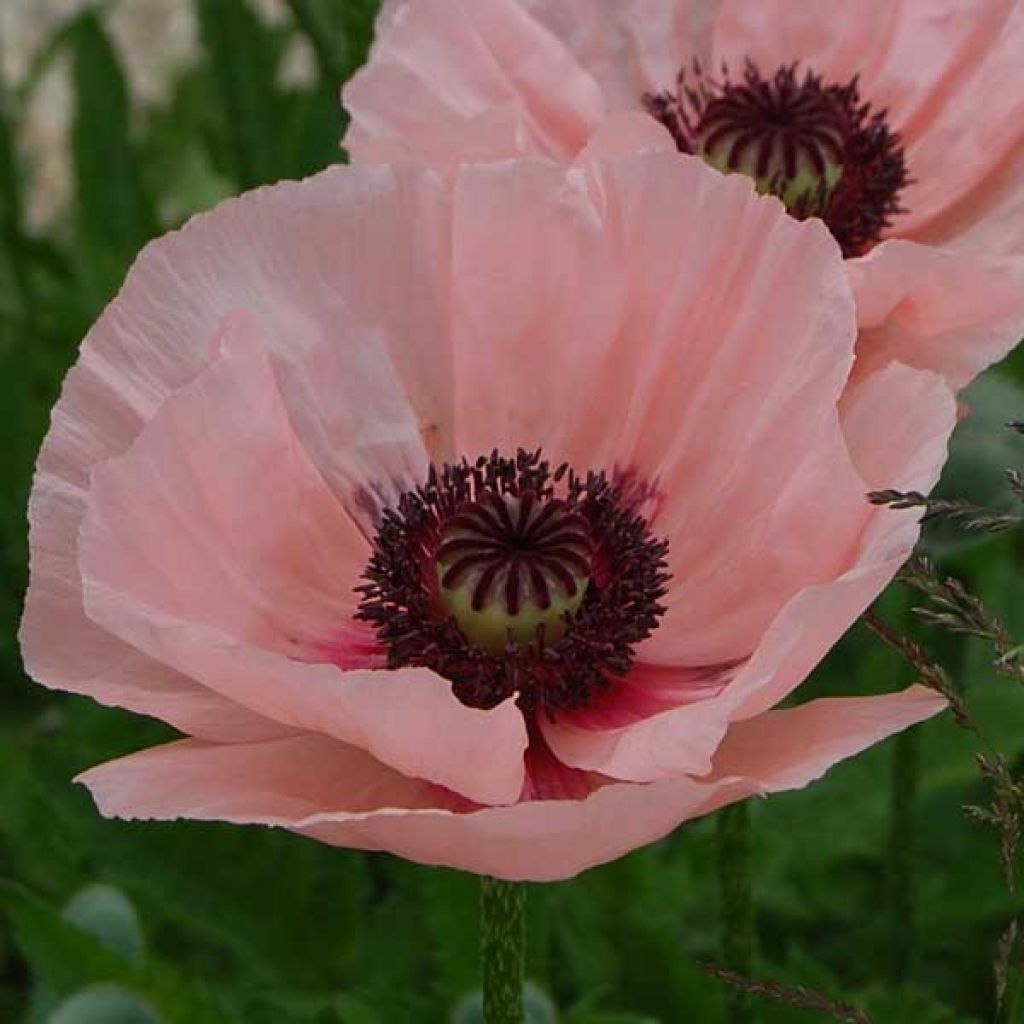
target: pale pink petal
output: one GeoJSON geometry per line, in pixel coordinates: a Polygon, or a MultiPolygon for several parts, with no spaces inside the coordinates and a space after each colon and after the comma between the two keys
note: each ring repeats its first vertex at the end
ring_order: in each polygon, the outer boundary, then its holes
{"type": "Polygon", "coordinates": [[[1024,6],[1015,0],[961,0],[964,21],[973,17],[972,53],[957,81],[947,89],[932,113],[908,139],[907,160],[913,179],[902,199],[908,211],[897,223],[898,232],[913,237],[933,218],[938,217],[961,200],[988,190],[988,181],[1011,155],[1024,149],[1024,91],[1020,56],[1024,46],[1024,6]]]}
{"type": "Polygon", "coordinates": [[[437,782],[485,804],[513,800],[522,788],[526,729],[520,713],[511,702],[489,713],[464,707],[452,694],[449,682],[422,668],[390,672],[342,672],[332,665],[302,664],[315,655],[315,639],[350,619],[356,602],[352,591],[369,548],[296,441],[267,356],[261,349],[235,344],[190,384],[171,395],[126,454],[97,468],[80,546],[86,612],[115,635],[225,697],[290,728],[323,732],[363,747],[400,771],[437,782]]]}
{"type": "MultiPolygon", "coordinates": [[[[130,647],[83,616],[76,561],[40,548],[34,556],[34,569],[46,578],[36,583],[32,606],[25,613],[19,635],[25,670],[34,680],[48,687],[88,696],[101,703],[157,718],[188,734],[222,742],[249,741],[290,734],[294,730],[267,719],[231,701],[130,647]],[[70,663],[72,648],[79,664],[70,663]]],[[[36,507],[48,498],[39,492],[36,507]]]]}
{"type": "MultiPolygon", "coordinates": [[[[937,376],[894,365],[853,385],[843,400],[843,429],[852,459],[862,475],[864,525],[852,568],[837,579],[805,588],[789,601],[767,629],[749,660],[731,674],[727,685],[714,694],[617,728],[606,729],[603,721],[568,715],[544,726],[547,741],[560,759],[576,767],[634,781],[663,779],[679,773],[706,774],[729,722],[758,715],[792,692],[891,579],[910,554],[918,537],[917,514],[868,508],[863,493],[874,488],[931,489],[946,458],[946,443],[956,421],[955,401],[948,387],[937,376]]],[[[649,640],[640,650],[645,659],[653,645],[649,640]]]]}
{"type": "Polygon", "coordinates": [[[524,0],[520,0],[532,13],[560,38],[601,86],[610,111],[639,110],[643,94],[673,86],[680,67],[696,58],[708,63],[713,22],[721,0],[524,0]]]}
{"type": "Polygon", "coordinates": [[[221,745],[194,740],[182,740],[129,755],[88,770],[75,779],[88,787],[103,815],[130,818],[163,819],[187,816],[195,819],[288,824],[327,811],[355,814],[391,809],[436,808],[442,797],[430,783],[404,776],[377,761],[364,750],[318,734],[305,734],[271,742],[221,745]]]}
{"type": "Polygon", "coordinates": [[[677,152],[676,143],[665,127],[645,113],[629,112],[609,116],[594,133],[577,156],[574,163],[584,167],[593,161],[623,157],[643,153],[658,153],[669,154],[677,152]]]}
{"type": "Polygon", "coordinates": [[[565,47],[515,0],[409,0],[389,7],[378,24],[376,40],[368,63],[343,89],[343,102],[352,118],[344,145],[356,158],[371,159],[391,158],[397,150],[439,164],[537,154],[569,160],[606,113],[599,88],[565,47]]]}
{"type": "Polygon", "coordinates": [[[777,703],[801,683],[838,639],[877,596],[909,556],[918,533],[913,523],[904,529],[896,557],[850,571],[837,581],[806,587],[789,601],[770,625],[755,652],[720,694],[667,710],[627,726],[611,730],[579,729],[570,718],[545,726],[545,737],[558,758],[575,767],[635,782],[670,779],[681,774],[703,775],[710,771],[715,753],[733,720],[757,714],[777,703]]]}
{"type": "Polygon", "coordinates": [[[45,686],[88,695],[101,702],[162,719],[185,732],[220,741],[260,739],[289,733],[287,729],[201,686],[167,666],[159,664],[97,626],[83,614],[77,542],[85,492],[79,468],[100,456],[101,441],[90,433],[117,430],[117,417],[102,421],[103,406],[91,400],[91,389],[79,386],[82,377],[65,384],[64,396],[54,413],[51,432],[43,450],[29,504],[31,581],[19,635],[26,672],[45,686]]]}
{"type": "Polygon", "coordinates": [[[167,396],[201,371],[235,310],[244,310],[274,353],[286,400],[305,444],[329,482],[369,524],[382,503],[424,472],[426,455],[448,447],[450,357],[446,352],[447,195],[434,177],[411,169],[365,168],[359,174],[335,169],[307,182],[259,190],[225,204],[144,249],[122,290],[85,339],[79,361],[68,376],[40,456],[30,506],[31,577],[21,635],[27,667],[39,682],[164,718],[188,732],[219,739],[250,738],[279,730],[133,651],[83,617],[75,547],[93,465],[124,451],[167,396]]]}
{"type": "Polygon", "coordinates": [[[788,602],[768,628],[752,657],[734,673],[730,683],[717,695],[662,711],[632,724],[610,730],[581,727],[569,715],[544,726],[546,740],[559,758],[574,767],[636,782],[668,779],[683,774],[703,775],[711,770],[714,754],[733,720],[754,715],[777,703],[802,682],[830,648],[883,589],[910,554],[918,532],[912,521],[901,530],[896,556],[852,570],[836,581],[807,587],[788,602]]]}
{"type": "Polygon", "coordinates": [[[915,228],[911,235],[914,241],[958,252],[966,250],[987,255],[991,260],[1000,257],[1021,258],[1024,254],[1024,164],[1024,144],[1015,148],[1004,161],[970,191],[925,224],[915,228]]]}
{"type": "Polygon", "coordinates": [[[450,443],[444,429],[451,417],[450,360],[447,337],[450,234],[450,190],[436,175],[413,167],[334,168],[301,183],[287,183],[251,192],[191,221],[183,231],[164,237],[144,252],[116,304],[119,322],[86,343],[82,363],[101,348],[118,382],[134,360],[148,362],[168,351],[174,352],[173,371],[157,368],[154,392],[143,418],[174,388],[186,383],[200,368],[197,348],[206,354],[213,334],[228,312],[239,311],[257,329],[273,358],[285,401],[300,438],[327,481],[348,506],[361,494],[391,500],[426,472],[427,457],[450,443]]]}
{"type": "Polygon", "coordinates": [[[840,403],[843,429],[855,467],[869,489],[893,489],[929,492],[937,482],[946,459],[948,438],[956,422],[956,400],[949,386],[939,375],[892,362],[878,372],[861,375],[846,388],[840,403]]]}
{"type": "Polygon", "coordinates": [[[626,677],[612,681],[608,687],[594,694],[586,707],[570,712],[562,712],[555,718],[542,717],[541,728],[557,736],[567,724],[578,730],[615,730],[672,709],[716,696],[724,689],[738,665],[729,663],[698,667],[684,667],[652,664],[640,661],[634,664],[626,677]]]}
{"type": "Polygon", "coordinates": [[[834,764],[890,736],[943,711],[949,703],[940,694],[923,686],[916,685],[900,692],[876,696],[818,699],[791,709],[767,711],[753,718],[733,724],[715,755],[712,780],[740,777],[756,782],[763,780],[763,792],[800,788],[821,777],[834,764]],[[803,751],[802,755],[794,756],[794,751],[803,751]]]}
{"type": "MultiPolygon", "coordinates": [[[[781,614],[748,664],[737,675],[720,699],[733,705],[732,720],[758,715],[788,696],[879,593],[913,551],[919,532],[917,512],[874,508],[863,534],[854,568],[830,586],[826,584],[801,593],[781,614]]],[[[866,489],[931,490],[946,460],[948,439],[956,423],[956,401],[950,389],[937,376],[894,365],[878,373],[864,377],[850,385],[843,397],[842,418],[844,433],[855,465],[863,476],[866,489]]]]}
{"type": "Polygon", "coordinates": [[[681,778],[647,785],[608,785],[582,800],[548,800],[480,810],[452,809],[450,796],[421,782],[401,777],[350,748],[312,736],[259,744],[216,746],[189,741],[147,751],[90,770],[81,777],[105,815],[132,818],[219,820],[284,826],[334,845],[392,852],[413,860],[507,878],[546,881],[566,878],[664,836],[679,824],[746,796],[800,788],[830,765],[942,709],[936,695],[914,688],[884,697],[818,702],[735,726],[724,744],[712,779],[681,778]]]}
{"type": "Polygon", "coordinates": [[[456,394],[455,452],[472,458],[496,448],[503,451],[544,446],[553,457],[566,457],[564,433],[581,418],[592,423],[598,397],[591,382],[620,329],[626,300],[626,283],[609,233],[586,188],[583,172],[571,172],[544,160],[464,167],[455,182],[454,211],[452,326],[456,394]]]}
{"type": "MultiPolygon", "coordinates": [[[[863,0],[834,6],[826,12],[820,5],[789,0],[722,0],[714,23],[711,60],[709,70],[713,75],[724,62],[734,74],[750,59],[766,74],[797,61],[837,82],[846,82],[856,74],[863,76],[865,83],[876,87],[879,74],[887,65],[891,47],[899,32],[901,17],[914,0],[863,0]]],[[[930,75],[941,74],[942,65],[936,68],[925,66],[918,69],[923,81],[930,75]]]]}
{"type": "Polygon", "coordinates": [[[80,544],[81,568],[87,594],[93,584],[134,596],[135,600],[173,618],[207,624],[244,641],[304,659],[341,624],[349,622],[359,602],[354,587],[370,555],[370,545],[324,481],[296,437],[266,352],[240,333],[229,339],[222,355],[192,382],[169,397],[126,453],[95,468],[80,544]]]}
{"type": "MultiPolygon", "coordinates": [[[[913,552],[919,533],[918,512],[874,508],[862,536],[854,568],[835,582],[804,591],[783,611],[748,664],[737,675],[720,699],[733,705],[732,720],[754,716],[783,700],[808,674],[838,638],[869,605],[913,552]]],[[[844,394],[841,410],[844,433],[854,462],[863,477],[866,489],[930,490],[937,481],[947,456],[947,444],[957,419],[955,396],[937,376],[894,365],[852,383],[844,394]]]]}
{"type": "MultiPolygon", "coordinates": [[[[842,263],[820,225],[793,223],[776,200],[758,200],[746,179],[720,176],[690,157],[653,155],[604,160],[596,157],[568,172],[543,162],[464,168],[456,184],[453,325],[459,405],[456,449],[474,454],[491,446],[554,445],[560,456],[656,473],[678,448],[677,429],[709,412],[733,417],[733,428],[755,444],[735,397],[761,398],[763,386],[784,390],[784,383],[817,387],[825,410],[838,395],[852,359],[852,307],[842,263]],[[484,380],[502,388],[510,400],[496,404],[484,380]],[[551,410],[564,410],[561,431],[551,431],[551,410]],[[752,356],[753,368],[736,377],[736,367],[752,356]],[[762,372],[781,363],[783,369],[772,378],[762,372]],[[761,345],[745,345],[756,330],[761,345]]],[[[772,402],[758,402],[768,416],[772,402]]]]}
{"type": "Polygon", "coordinates": [[[754,60],[766,74],[796,61],[843,85],[857,75],[863,98],[877,110],[887,110],[892,124],[912,147],[948,107],[967,77],[975,73],[1002,30],[1013,0],[862,0],[825,9],[818,5],[782,0],[724,0],[715,23],[712,71],[723,61],[738,69],[747,58],[754,60]]]}
{"type": "Polygon", "coordinates": [[[847,566],[864,518],[863,487],[851,467],[834,408],[850,366],[854,336],[851,295],[839,253],[820,223],[795,223],[776,200],[756,198],[749,180],[718,175],[694,159],[675,155],[584,161],[567,175],[540,164],[529,178],[501,167],[468,169],[459,181],[456,199],[457,379],[465,396],[457,432],[461,451],[486,450],[487,437],[500,445],[539,446],[581,468],[617,468],[635,473],[660,495],[653,529],[668,536],[675,584],[670,615],[651,643],[651,661],[702,666],[744,656],[788,596],[814,579],[828,579],[847,566]],[[498,410],[474,381],[502,380],[517,400],[498,410]],[[552,435],[548,410],[566,409],[564,440],[552,435]],[[490,242],[500,236],[516,257],[510,265],[490,242]]]}
{"type": "Polygon", "coordinates": [[[857,375],[867,374],[893,360],[943,374],[957,388],[965,386],[977,373],[1005,356],[1024,335],[1024,258],[1010,259],[975,251],[953,251],[902,240],[885,241],[866,256],[847,263],[857,302],[859,325],[857,375]]]}
{"type": "Polygon", "coordinates": [[[448,795],[421,782],[402,777],[337,743],[328,749],[320,739],[302,737],[263,744],[216,746],[186,741],[140,753],[94,768],[80,777],[106,816],[148,819],[190,818],[287,827],[333,845],[370,850],[385,850],[419,862],[444,865],[500,877],[542,881],[569,877],[663,836],[682,821],[751,792],[752,784],[732,781],[712,787],[685,778],[657,786],[610,785],[584,800],[533,801],[506,807],[460,813],[450,810],[448,795]]]}
{"type": "Polygon", "coordinates": [[[784,604],[807,585],[829,582],[852,567],[870,511],[839,426],[836,406],[851,360],[854,326],[848,285],[838,251],[820,224],[793,222],[775,200],[756,198],[749,181],[722,177],[689,157],[665,156],[589,162],[566,175],[550,165],[471,167],[462,172],[456,192],[456,375],[459,394],[458,451],[471,457],[490,448],[542,447],[553,460],[567,459],[579,469],[619,467],[655,486],[659,501],[652,528],[669,538],[674,585],[664,623],[641,651],[644,661],[695,668],[747,657],[784,604]],[[496,404],[480,381],[497,381],[514,400],[496,404]],[[566,437],[551,431],[551,409],[559,410],[566,437]]]}
{"type": "Polygon", "coordinates": [[[707,787],[686,778],[649,786],[618,785],[606,787],[585,800],[532,802],[466,814],[426,810],[395,814],[382,813],[349,820],[328,816],[294,827],[295,831],[331,845],[374,851],[388,851],[422,864],[444,866],[510,880],[555,881],[570,878],[589,868],[609,862],[670,833],[679,824],[749,795],[754,787],[746,782],[726,782],[707,787]]]}
{"type": "Polygon", "coordinates": [[[215,629],[166,617],[115,592],[97,590],[88,592],[88,608],[109,630],[206,685],[288,728],[289,732],[319,732],[367,750],[376,758],[408,776],[434,782],[481,804],[512,803],[522,790],[527,736],[523,717],[511,700],[490,711],[467,708],[452,696],[450,683],[425,668],[409,668],[390,671],[342,671],[332,665],[298,662],[269,651],[246,646],[215,629]]]}
{"type": "Polygon", "coordinates": [[[608,784],[610,780],[597,774],[584,772],[566,765],[557,758],[535,729],[530,729],[530,744],[525,757],[525,776],[524,786],[517,802],[550,801],[558,800],[572,801],[585,799],[598,789],[608,784]]]}
{"type": "Polygon", "coordinates": [[[735,676],[731,684],[717,701],[732,721],[756,715],[780,702],[802,683],[836,642],[871,604],[910,556],[918,535],[915,513],[905,513],[898,521],[895,513],[887,530],[876,539],[869,557],[863,558],[856,567],[833,582],[808,587],[791,600],[772,623],[752,657],[735,676]]]}
{"type": "Polygon", "coordinates": [[[553,721],[540,721],[546,741],[558,759],[566,764],[584,771],[597,772],[615,779],[644,783],[675,778],[685,775],[705,775],[711,770],[713,755],[726,733],[729,722],[729,708],[726,703],[710,697],[703,700],[680,702],[666,710],[660,710],[635,722],[610,728],[599,722],[596,727],[587,719],[578,722],[574,715],[561,715],[553,721]]]}

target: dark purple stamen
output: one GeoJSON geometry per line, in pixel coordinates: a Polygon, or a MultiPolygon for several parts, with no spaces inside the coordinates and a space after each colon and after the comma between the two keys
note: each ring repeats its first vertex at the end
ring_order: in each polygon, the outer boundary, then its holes
{"type": "Polygon", "coordinates": [[[493,453],[476,461],[430,468],[426,484],[403,495],[396,508],[384,510],[360,592],[363,596],[357,617],[372,624],[392,666],[427,666],[451,681],[456,696],[471,707],[493,707],[514,693],[523,709],[581,707],[631,667],[635,646],[655,629],[664,610],[666,542],[654,539],[631,499],[600,472],[579,477],[564,465],[553,470],[538,452],[520,452],[512,459],[493,453]],[[462,591],[471,609],[510,624],[507,642],[502,631],[496,649],[471,641],[472,631],[445,608],[448,591],[462,591]],[[532,610],[536,629],[524,638],[520,614],[532,610]]]}

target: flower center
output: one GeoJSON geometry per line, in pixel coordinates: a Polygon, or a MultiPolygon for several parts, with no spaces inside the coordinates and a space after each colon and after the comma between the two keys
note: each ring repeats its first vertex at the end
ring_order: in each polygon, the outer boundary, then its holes
{"type": "Polygon", "coordinates": [[[664,609],[666,543],[653,538],[633,499],[599,472],[579,477],[566,465],[553,469],[538,453],[518,452],[514,459],[493,455],[431,470],[425,485],[403,495],[397,506],[384,512],[359,592],[363,595],[357,617],[372,624],[387,650],[389,666],[425,665],[450,680],[456,697],[472,707],[492,707],[514,694],[525,709],[580,707],[632,666],[635,646],[655,629],[664,609]]]}
{"type": "Polygon", "coordinates": [[[581,605],[590,580],[590,540],[587,522],[563,500],[539,498],[531,488],[518,495],[485,492],[479,501],[469,502],[444,525],[435,555],[441,605],[452,614],[468,641],[493,654],[502,655],[510,639],[522,644],[555,643],[565,634],[569,622],[581,605]]]}
{"type": "Polygon", "coordinates": [[[715,82],[705,76],[699,66],[679,73],[676,91],[643,96],[644,108],[671,131],[681,152],[695,154],[723,173],[743,173],[753,178],[759,192],[775,194],[798,220],[816,216],[824,220],[848,257],[860,255],[877,241],[899,211],[899,194],[909,181],[900,137],[889,129],[884,112],[872,112],[870,105],[860,100],[856,78],[844,86],[830,85],[809,71],[799,78],[795,64],[780,68],[772,78],[764,78],[756,67],[748,62],[741,80],[715,82]]]}
{"type": "Polygon", "coordinates": [[[792,76],[783,75],[770,82],[744,83],[709,101],[697,124],[696,151],[708,163],[722,172],[740,172],[754,178],[759,192],[776,194],[791,211],[808,202],[823,209],[843,176],[844,114],[824,91],[801,87],[792,76]]]}

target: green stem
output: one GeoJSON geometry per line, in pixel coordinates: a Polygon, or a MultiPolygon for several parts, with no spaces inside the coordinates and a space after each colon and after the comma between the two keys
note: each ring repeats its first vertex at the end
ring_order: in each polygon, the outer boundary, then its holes
{"type": "Polygon", "coordinates": [[[526,890],[522,884],[507,882],[487,877],[481,877],[481,926],[482,982],[485,1024],[524,1024],[523,995],[525,948],[525,910],[526,890]]]}
{"type": "MultiPolygon", "coordinates": [[[[754,909],[751,886],[749,809],[746,803],[738,803],[724,809],[717,814],[717,847],[718,877],[722,912],[721,955],[726,967],[747,978],[752,975],[755,944],[754,909]]],[[[754,1003],[750,995],[731,988],[727,994],[727,1021],[731,1024],[751,1024],[756,1020],[754,1003]]]]}

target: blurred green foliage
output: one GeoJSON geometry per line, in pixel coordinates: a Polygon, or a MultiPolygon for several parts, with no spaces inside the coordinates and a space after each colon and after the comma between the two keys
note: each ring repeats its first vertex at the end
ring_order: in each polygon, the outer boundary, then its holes
{"type": "MultiPolygon", "coordinates": [[[[58,26],[22,82],[0,82],[0,416],[4,429],[0,535],[0,1020],[81,1024],[226,1021],[365,1024],[475,1020],[477,883],[468,876],[326,847],[281,832],[197,824],[127,824],[101,820],[72,777],[83,768],[167,737],[160,725],[34,687],[23,676],[14,636],[26,577],[25,507],[33,460],[62,378],[83,335],[146,240],[243,187],[310,173],[342,157],[338,85],[363,61],[372,31],[374,0],[291,0],[274,24],[265,23],[245,0],[195,0],[201,52],[178,76],[166,102],[144,108],[134,102],[101,10],[87,11],[58,26]],[[25,189],[33,174],[19,152],[21,120],[44,72],[58,60],[68,61],[73,86],[72,199],[64,217],[46,234],[28,229],[25,189]],[[281,84],[281,59],[295,42],[310,48],[318,72],[308,84],[281,84]]],[[[965,821],[960,806],[980,798],[973,743],[946,719],[837,768],[817,786],[751,807],[759,976],[809,986],[866,1007],[881,1024],[942,1024],[992,1019],[992,964],[998,937],[1016,908],[1000,882],[995,839],[965,821]],[[894,827],[893,794],[911,802],[894,827]]],[[[719,915],[713,822],[698,822],[660,843],[568,883],[531,889],[529,968],[534,1018],[573,1024],[715,1023],[725,1019],[723,988],[696,965],[717,956],[719,915]]],[[[1024,441],[1004,435],[999,424],[1024,415],[1020,356],[967,395],[975,415],[958,439],[945,490],[993,502],[1001,468],[1022,458],[1024,441]]],[[[934,551],[1024,636],[1020,536],[962,542],[936,532],[934,551]]],[[[933,638],[957,673],[985,730],[1018,762],[1024,748],[1021,694],[995,676],[983,643],[952,644],[933,638]]],[[[862,629],[852,631],[801,695],[886,691],[909,682],[905,668],[862,629]]],[[[826,1020],[819,1014],[762,1003],[755,1012],[764,1024],[826,1020]]],[[[881,603],[891,622],[908,627],[907,600],[894,592],[881,603]]]]}

